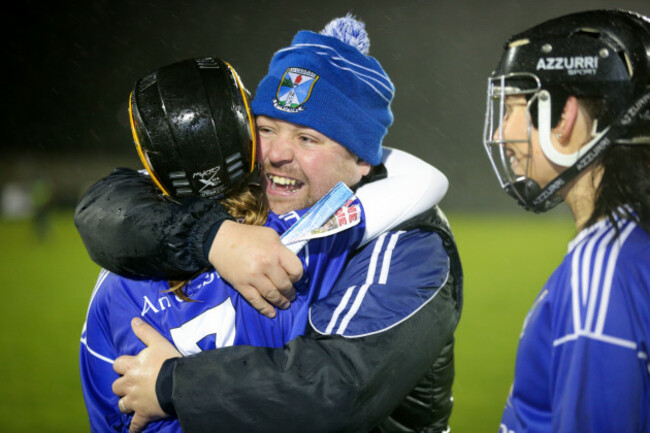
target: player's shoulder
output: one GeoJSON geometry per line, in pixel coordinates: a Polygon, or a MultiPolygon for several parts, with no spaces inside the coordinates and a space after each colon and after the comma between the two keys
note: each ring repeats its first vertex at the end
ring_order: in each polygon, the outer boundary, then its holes
{"type": "Polygon", "coordinates": [[[124,298],[140,298],[152,293],[158,293],[169,288],[166,281],[151,279],[134,279],[121,276],[103,268],[100,272],[91,296],[91,305],[95,305],[99,304],[108,305],[117,302],[124,298]]]}
{"type": "Polygon", "coordinates": [[[647,264],[650,263],[650,233],[644,230],[643,227],[634,222],[630,221],[625,227],[626,231],[621,231],[622,241],[620,247],[621,263],[630,266],[648,268],[647,264]]]}
{"type": "Polygon", "coordinates": [[[313,304],[310,310],[310,323],[317,332],[324,334],[337,334],[349,337],[358,337],[382,332],[406,320],[433,300],[448,281],[450,276],[450,263],[449,256],[443,246],[443,241],[438,233],[417,229],[389,232],[383,234],[366,246],[352,258],[331,294],[313,304]]]}
{"type": "Polygon", "coordinates": [[[562,264],[570,273],[579,272],[591,275],[598,273],[603,269],[619,269],[646,268],[650,255],[650,236],[642,227],[632,220],[620,219],[615,227],[609,220],[604,220],[592,226],[582,230],[569,245],[569,250],[562,264]]]}
{"type": "Polygon", "coordinates": [[[550,304],[553,315],[556,343],[570,341],[575,337],[576,323],[581,330],[597,334],[610,333],[621,339],[630,339],[629,333],[622,331],[619,324],[627,321],[629,314],[620,314],[621,310],[645,309],[645,299],[650,278],[650,268],[646,265],[650,260],[650,238],[646,232],[634,222],[629,220],[620,220],[618,229],[606,219],[581,231],[569,245],[569,250],[563,261],[546,283],[543,293],[546,297],[544,302],[550,304]]]}
{"type": "Polygon", "coordinates": [[[366,281],[395,281],[409,282],[416,285],[433,285],[437,286],[445,279],[450,267],[449,254],[439,233],[415,228],[408,230],[398,230],[383,233],[356,253],[351,259],[340,280],[344,282],[349,279],[350,283],[357,281],[359,276],[363,275],[366,281]]]}
{"type": "Polygon", "coordinates": [[[105,303],[109,303],[114,293],[122,288],[124,278],[117,274],[105,269],[101,269],[91,295],[91,304],[105,303]]]}

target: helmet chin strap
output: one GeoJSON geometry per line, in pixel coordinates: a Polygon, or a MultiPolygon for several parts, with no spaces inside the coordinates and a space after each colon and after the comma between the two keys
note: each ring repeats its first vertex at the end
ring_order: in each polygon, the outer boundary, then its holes
{"type": "MultiPolygon", "coordinates": [[[[611,143],[610,139],[606,137],[612,126],[605,127],[600,133],[595,133],[596,125],[592,131],[592,139],[576,152],[567,155],[559,153],[551,143],[551,112],[550,108],[551,98],[548,91],[544,90],[539,92],[538,103],[538,120],[540,143],[543,152],[548,159],[556,164],[567,168],[541,190],[527,185],[524,191],[530,192],[531,196],[526,197],[525,208],[537,212],[544,212],[552,208],[562,200],[556,193],[591,164],[611,143]]],[[[519,189],[523,188],[522,184],[519,189]]]]}
{"type": "Polygon", "coordinates": [[[559,152],[553,145],[551,141],[551,94],[546,90],[540,90],[538,97],[538,119],[540,146],[544,154],[551,162],[564,167],[569,167],[576,163],[579,158],[594,146],[601,134],[599,134],[588,143],[575,152],[570,154],[564,154],[559,152]]]}

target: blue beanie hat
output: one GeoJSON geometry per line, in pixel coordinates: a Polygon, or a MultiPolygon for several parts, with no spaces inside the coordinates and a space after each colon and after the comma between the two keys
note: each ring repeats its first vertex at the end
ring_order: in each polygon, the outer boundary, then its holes
{"type": "Polygon", "coordinates": [[[382,155],[382,140],[393,120],[390,104],[394,94],[394,86],[378,61],[368,55],[369,41],[364,25],[349,14],[345,17],[332,20],[320,34],[309,31],[299,31],[289,47],[277,51],[272,58],[267,75],[263,78],[258,87],[252,105],[254,115],[263,115],[314,129],[344,146],[363,160],[373,165],[380,164],[382,155]]]}

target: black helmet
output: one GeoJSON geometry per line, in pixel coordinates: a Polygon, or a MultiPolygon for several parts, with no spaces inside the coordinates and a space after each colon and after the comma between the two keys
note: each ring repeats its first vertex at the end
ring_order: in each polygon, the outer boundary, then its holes
{"type": "Polygon", "coordinates": [[[140,159],[156,184],[165,194],[176,197],[191,195],[219,198],[241,185],[253,170],[255,163],[256,133],[253,117],[249,109],[247,93],[236,72],[229,64],[215,57],[207,57],[181,61],[162,67],[136,82],[130,96],[129,107],[132,133],[140,159]]]}
{"type": "Polygon", "coordinates": [[[488,102],[484,138],[484,144],[503,188],[528,210],[539,212],[549,210],[562,200],[556,193],[600,155],[610,144],[645,130],[645,135],[650,135],[648,129],[638,125],[648,121],[635,113],[635,122],[626,124],[621,121],[635,107],[647,106],[647,96],[650,73],[650,20],[642,15],[624,10],[594,10],[570,14],[544,22],[512,37],[507,41],[501,60],[488,81],[488,102]],[[524,95],[528,101],[529,122],[539,130],[541,148],[547,158],[554,163],[568,168],[542,189],[533,179],[512,173],[499,126],[503,114],[505,97],[512,95],[524,95]],[[568,96],[598,101],[600,111],[595,122],[592,140],[576,153],[569,155],[559,153],[551,144],[550,131],[558,122],[568,96]],[[498,134],[499,139],[492,138],[498,134]]]}

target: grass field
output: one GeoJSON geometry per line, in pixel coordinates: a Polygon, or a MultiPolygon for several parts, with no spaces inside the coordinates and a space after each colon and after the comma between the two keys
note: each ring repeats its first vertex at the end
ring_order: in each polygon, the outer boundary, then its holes
{"type": "MultiPolygon", "coordinates": [[[[89,260],[73,225],[71,212],[61,212],[54,215],[51,228],[45,240],[39,241],[29,221],[0,221],[0,238],[5,246],[0,254],[0,271],[8,294],[0,305],[0,375],[2,382],[0,397],[0,432],[81,432],[89,430],[80,389],[77,358],[80,334],[88,300],[100,268],[89,260]]],[[[547,216],[521,215],[515,216],[449,215],[463,261],[465,276],[465,301],[462,319],[457,334],[456,359],[455,404],[451,429],[456,432],[497,432],[501,412],[511,381],[517,340],[521,323],[535,295],[562,257],[573,231],[570,221],[547,216]]]]}

